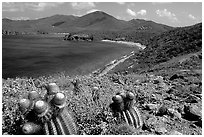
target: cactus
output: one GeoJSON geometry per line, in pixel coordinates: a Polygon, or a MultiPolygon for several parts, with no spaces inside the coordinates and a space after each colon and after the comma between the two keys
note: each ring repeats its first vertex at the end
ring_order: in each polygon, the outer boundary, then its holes
{"type": "Polygon", "coordinates": [[[112,97],[113,103],[110,104],[110,106],[112,110],[115,117],[117,117],[118,120],[121,119],[126,122],[126,124],[130,125],[137,129],[141,127],[142,127],[143,123],[142,117],[138,108],[134,106],[133,105],[135,97],[133,93],[131,92],[126,92],[128,93],[123,92],[119,92],[121,93],[117,93],[113,98],[112,97]]]}
{"type": "Polygon", "coordinates": [[[77,131],[75,123],[66,105],[66,97],[64,93],[60,93],[59,87],[54,83],[50,83],[47,87],[47,93],[44,98],[41,98],[37,91],[33,91],[29,92],[28,97],[28,99],[21,99],[19,102],[19,106],[21,113],[22,111],[21,119],[23,124],[21,125],[22,129],[22,134],[34,134],[55,135],[66,135],[77,134],[77,131]]]}

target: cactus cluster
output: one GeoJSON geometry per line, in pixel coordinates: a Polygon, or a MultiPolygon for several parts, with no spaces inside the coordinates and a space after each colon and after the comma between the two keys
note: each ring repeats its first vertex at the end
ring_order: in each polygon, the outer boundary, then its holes
{"type": "Polygon", "coordinates": [[[129,125],[132,126],[137,129],[143,126],[143,121],[140,112],[137,107],[132,104],[134,104],[135,96],[132,92],[119,92],[114,96],[112,97],[113,103],[110,104],[110,108],[112,109],[114,116],[118,118],[118,119],[122,119],[124,121],[129,125]]]}
{"type": "Polygon", "coordinates": [[[55,135],[66,135],[77,134],[77,131],[75,123],[66,105],[66,98],[65,94],[60,92],[59,88],[55,83],[51,83],[47,85],[47,94],[43,97],[40,96],[37,91],[33,91],[29,92],[28,97],[29,98],[24,98],[19,100],[19,108],[22,114],[21,116],[22,122],[21,128],[22,130],[22,134],[34,134],[55,135]]]}

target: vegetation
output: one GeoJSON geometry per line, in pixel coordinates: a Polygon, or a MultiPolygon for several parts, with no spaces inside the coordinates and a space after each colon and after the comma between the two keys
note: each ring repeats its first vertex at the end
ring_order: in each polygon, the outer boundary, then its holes
{"type": "Polygon", "coordinates": [[[137,53],[128,60],[126,61],[135,66],[130,69],[125,68],[125,69],[121,71],[129,71],[129,73],[134,72],[144,72],[152,69],[152,67],[158,64],[168,61],[172,59],[180,56],[198,52],[202,50],[202,24],[200,23],[195,25],[187,27],[179,28],[174,29],[160,34],[153,37],[149,39],[147,39],[146,49],[139,53],[137,53]]]}
{"type": "Polygon", "coordinates": [[[24,78],[8,79],[3,82],[2,93],[3,91],[3,133],[14,134],[19,134],[19,126],[20,112],[18,106],[18,100],[26,96],[27,96],[28,92],[34,90],[38,92],[43,96],[46,90],[43,86],[44,85],[51,82],[56,82],[59,86],[61,90],[65,92],[67,96],[67,100],[68,108],[73,112],[73,116],[75,117],[78,128],[80,134],[109,134],[105,131],[108,130],[111,126],[116,124],[113,117],[109,107],[113,95],[118,91],[123,90],[123,86],[113,84],[108,76],[99,78],[88,76],[83,76],[72,78],[62,75],[61,76],[45,77],[41,77],[37,79],[28,78],[24,78]],[[76,82],[78,84],[71,84],[76,82]],[[97,91],[95,87],[99,88],[97,91]]]}
{"type": "Polygon", "coordinates": [[[160,35],[154,37],[148,41],[147,48],[138,56],[140,61],[141,59],[143,63],[150,64],[155,64],[159,63],[164,62],[171,59],[171,58],[186,54],[200,51],[202,48],[202,25],[201,23],[193,26],[183,28],[179,28],[166,32],[165,32],[160,35]]]}

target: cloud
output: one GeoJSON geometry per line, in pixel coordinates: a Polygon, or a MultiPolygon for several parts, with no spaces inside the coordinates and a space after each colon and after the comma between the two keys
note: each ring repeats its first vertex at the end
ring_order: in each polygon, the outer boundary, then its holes
{"type": "Polygon", "coordinates": [[[173,2],[152,2],[153,5],[164,4],[171,4],[173,2]]]}
{"type": "Polygon", "coordinates": [[[27,3],[26,5],[32,9],[32,10],[39,11],[43,11],[43,10],[51,8],[56,7],[64,3],[60,2],[40,2],[38,3],[27,3]]]}
{"type": "Polygon", "coordinates": [[[137,12],[137,15],[141,14],[139,15],[145,16],[147,12],[147,11],[143,9],[137,12]]]}
{"type": "Polygon", "coordinates": [[[128,8],[126,11],[129,15],[137,17],[135,16],[137,16],[136,12],[135,12],[128,8]]]}
{"type": "Polygon", "coordinates": [[[160,17],[166,17],[172,21],[173,22],[178,22],[178,20],[175,14],[173,13],[172,13],[166,9],[162,10],[158,10],[160,9],[156,10],[156,14],[160,17]]]}
{"type": "Polygon", "coordinates": [[[7,12],[13,12],[20,11],[24,11],[24,8],[20,5],[14,2],[3,2],[2,5],[2,11],[7,12]]]}
{"type": "Polygon", "coordinates": [[[90,9],[95,7],[95,4],[92,2],[72,2],[71,5],[73,9],[81,10],[84,9],[90,9]]]}
{"type": "Polygon", "coordinates": [[[24,2],[15,2],[17,3],[13,2],[5,2],[2,4],[3,10],[3,11],[12,12],[20,11],[23,12],[26,10],[24,9],[29,9],[37,11],[43,11],[43,10],[51,8],[56,7],[59,5],[64,4],[61,2],[26,2],[28,3],[24,2]]]}
{"type": "Polygon", "coordinates": [[[97,9],[96,9],[92,9],[86,12],[87,14],[98,11],[102,11],[97,9]]]}
{"type": "Polygon", "coordinates": [[[125,2],[115,2],[121,5],[125,4],[125,2]]]}
{"type": "Polygon", "coordinates": [[[196,17],[191,14],[189,14],[188,17],[193,20],[196,20],[196,17]]]}
{"type": "Polygon", "coordinates": [[[126,11],[129,15],[136,17],[138,15],[145,16],[147,13],[147,11],[143,9],[137,12],[134,11],[128,8],[126,11]]]}

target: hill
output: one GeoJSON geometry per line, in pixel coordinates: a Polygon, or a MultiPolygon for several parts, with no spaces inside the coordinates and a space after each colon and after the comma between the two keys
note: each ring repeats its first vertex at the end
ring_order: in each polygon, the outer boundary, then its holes
{"type": "Polygon", "coordinates": [[[22,32],[35,32],[39,31],[50,32],[58,32],[63,31],[60,28],[54,27],[57,26],[57,23],[62,22],[68,22],[73,20],[78,17],[76,17],[71,15],[70,16],[64,15],[55,15],[53,16],[44,18],[33,20],[17,20],[3,19],[2,22],[2,29],[5,30],[15,31],[22,32]]]}
{"type": "Polygon", "coordinates": [[[132,35],[135,33],[149,33],[153,34],[154,33],[158,34],[158,33],[170,30],[172,27],[161,24],[156,23],[151,21],[147,21],[138,19],[131,20],[129,21],[119,20],[112,16],[104,12],[100,11],[95,11],[97,12],[90,13],[80,17],[78,17],[70,15],[56,15],[49,17],[33,20],[21,20],[15,21],[17,20],[3,19],[2,22],[2,29],[7,30],[22,32],[36,32],[41,31],[50,33],[51,32],[71,32],[73,33],[80,32],[96,34],[96,37],[101,37],[104,32],[106,36],[107,35],[110,36],[110,33],[117,33],[113,35],[119,35],[123,33],[127,35],[132,35]]]}
{"type": "Polygon", "coordinates": [[[144,72],[150,70],[154,66],[165,62],[177,57],[194,53],[201,51],[202,47],[202,24],[200,23],[195,25],[186,27],[176,28],[172,30],[168,31],[165,32],[159,35],[155,36],[148,40],[146,44],[147,48],[141,52],[133,56],[128,60],[129,64],[130,64],[134,65],[129,69],[125,68],[124,66],[122,67],[125,71],[134,72],[144,72]]]}
{"type": "Polygon", "coordinates": [[[86,15],[82,16],[78,18],[72,22],[66,22],[59,26],[59,27],[63,28],[67,28],[74,27],[78,30],[120,30],[127,27],[130,27],[126,21],[119,20],[108,14],[100,11],[95,11],[97,12],[90,13],[86,15]]]}

